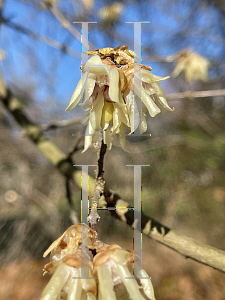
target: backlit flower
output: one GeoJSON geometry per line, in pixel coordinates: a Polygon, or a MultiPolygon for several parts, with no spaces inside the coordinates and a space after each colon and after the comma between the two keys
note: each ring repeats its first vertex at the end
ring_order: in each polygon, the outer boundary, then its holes
{"type": "Polygon", "coordinates": [[[186,80],[189,82],[196,80],[201,80],[203,81],[207,80],[207,71],[210,63],[207,59],[201,56],[197,53],[194,53],[189,50],[184,50],[175,56],[175,58],[177,61],[177,63],[175,68],[172,74],[175,78],[176,77],[182,72],[184,72],[186,80]]]}
{"type": "Polygon", "coordinates": [[[116,300],[117,296],[115,288],[118,285],[124,285],[131,300],[145,300],[140,291],[141,288],[148,299],[155,300],[154,292],[151,281],[146,272],[142,269],[138,257],[133,257],[131,253],[123,249],[117,245],[108,245],[94,238],[94,233],[85,223],[72,226],[61,235],[49,248],[44,254],[45,257],[51,251],[50,263],[46,264],[44,268],[44,274],[49,273],[53,275],[42,293],[41,300],[81,300],[85,299],[90,300],[116,300]],[[84,246],[87,251],[82,251],[81,236],[84,238],[84,246]],[[86,268],[87,272],[86,278],[82,274],[82,268],[86,268]],[[135,279],[132,274],[132,268],[134,262],[134,271],[135,279]],[[139,279],[141,285],[138,285],[136,279],[139,279]]]}
{"type": "Polygon", "coordinates": [[[168,105],[163,91],[158,82],[163,81],[169,77],[160,77],[151,73],[151,67],[135,63],[134,59],[137,55],[125,46],[120,46],[114,49],[110,47],[87,52],[88,54],[92,56],[82,68],[84,74],[78,84],[73,94],[67,110],[74,108],[82,98],[82,105],[85,111],[90,110],[89,117],[89,125],[86,133],[85,146],[85,150],[89,147],[92,141],[92,137],[87,137],[88,134],[95,134],[102,128],[105,132],[104,142],[111,145],[111,136],[115,134],[119,134],[122,147],[126,150],[125,128],[129,128],[131,134],[139,127],[140,133],[144,133],[147,129],[146,113],[148,112],[152,118],[162,111],[174,111],[168,105]]]}

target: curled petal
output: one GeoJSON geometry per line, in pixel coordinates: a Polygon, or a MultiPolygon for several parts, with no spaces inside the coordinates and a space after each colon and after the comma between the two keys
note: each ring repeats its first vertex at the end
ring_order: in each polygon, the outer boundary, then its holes
{"type": "Polygon", "coordinates": [[[112,101],[118,103],[119,103],[119,73],[116,67],[117,66],[111,66],[109,71],[108,73],[110,85],[109,83],[109,96],[111,100],[112,101]]]}
{"type": "Polygon", "coordinates": [[[145,69],[141,68],[138,72],[135,73],[136,76],[143,81],[147,83],[151,83],[163,81],[169,78],[171,76],[162,77],[152,74],[151,72],[145,69]]]}
{"type": "Polygon", "coordinates": [[[157,104],[161,105],[165,110],[170,111],[174,111],[175,108],[173,108],[171,109],[168,104],[164,93],[161,87],[158,83],[153,83],[152,86],[156,91],[156,96],[157,96],[156,98],[154,94],[154,96],[156,100],[157,104]]]}
{"type": "Polygon", "coordinates": [[[128,113],[130,122],[131,131],[130,133],[134,132],[137,128],[138,128],[140,119],[139,116],[139,111],[135,97],[132,91],[130,91],[128,95],[126,97],[126,101],[128,109],[128,113]]]}
{"type": "Polygon", "coordinates": [[[116,274],[118,274],[122,280],[132,300],[144,300],[144,298],[141,294],[139,290],[139,287],[134,277],[132,280],[131,275],[127,267],[128,266],[124,266],[114,263],[112,266],[112,268],[116,274]]]}
{"type": "Polygon", "coordinates": [[[137,95],[143,102],[144,104],[147,108],[151,117],[153,117],[160,113],[160,110],[155,103],[147,93],[143,87],[139,87],[139,85],[135,85],[134,87],[134,91],[137,95]]]}
{"type": "Polygon", "coordinates": [[[150,277],[148,275],[145,270],[141,269],[141,266],[139,262],[134,262],[134,271],[135,275],[139,278],[142,285],[143,290],[145,294],[148,298],[152,300],[156,300],[155,298],[154,291],[150,277]]]}
{"type": "Polygon", "coordinates": [[[141,134],[147,131],[147,125],[146,116],[143,112],[141,115],[141,121],[139,126],[139,130],[141,134]]]}
{"type": "Polygon", "coordinates": [[[101,122],[102,112],[104,104],[103,92],[102,94],[101,90],[98,95],[96,100],[93,103],[92,108],[90,112],[90,122],[92,127],[95,131],[99,131],[101,127],[101,122]]]}
{"type": "Polygon", "coordinates": [[[120,108],[115,105],[117,104],[113,104],[113,124],[112,133],[110,134],[114,134],[117,130],[121,123],[120,116],[119,114],[120,108]]]}
{"type": "Polygon", "coordinates": [[[110,268],[108,264],[102,264],[97,267],[98,276],[99,282],[99,286],[102,299],[105,299],[116,300],[116,296],[114,291],[113,288],[114,285],[112,277],[110,268]]]}
{"type": "Polygon", "coordinates": [[[102,63],[102,62],[101,58],[97,55],[95,55],[90,58],[85,65],[84,70],[84,72],[87,72],[99,75],[106,75],[108,74],[107,70],[108,68],[109,67],[102,63]]]}
{"type": "Polygon", "coordinates": [[[109,126],[107,129],[103,131],[103,140],[106,145],[107,145],[107,149],[110,150],[111,150],[112,144],[112,137],[110,133],[111,128],[110,130],[109,126]]]}
{"type": "Polygon", "coordinates": [[[52,300],[57,299],[58,295],[60,294],[61,290],[68,278],[70,274],[70,267],[67,266],[63,264],[61,265],[60,265],[52,276],[51,279],[45,288],[42,294],[41,299],[42,300],[52,300]]]}
{"type": "Polygon", "coordinates": [[[90,98],[92,95],[95,87],[96,81],[95,79],[88,78],[88,86],[87,84],[85,88],[88,90],[84,90],[84,95],[82,103],[78,104],[82,106],[83,106],[85,111],[88,109],[91,103],[90,98]]]}
{"type": "Polygon", "coordinates": [[[84,74],[80,80],[72,96],[69,104],[67,108],[66,107],[66,111],[68,111],[75,107],[77,105],[81,98],[83,94],[85,87],[88,75],[88,73],[84,73],[84,74]]]}
{"type": "Polygon", "coordinates": [[[91,125],[90,120],[89,122],[85,132],[84,147],[84,151],[83,149],[82,153],[86,151],[91,145],[92,144],[93,134],[95,134],[95,132],[91,125]]]}
{"type": "Polygon", "coordinates": [[[79,269],[75,269],[71,267],[70,268],[72,269],[69,281],[69,288],[68,293],[67,300],[79,300],[81,299],[82,291],[81,279],[76,277],[80,277],[80,271],[79,269]]]}

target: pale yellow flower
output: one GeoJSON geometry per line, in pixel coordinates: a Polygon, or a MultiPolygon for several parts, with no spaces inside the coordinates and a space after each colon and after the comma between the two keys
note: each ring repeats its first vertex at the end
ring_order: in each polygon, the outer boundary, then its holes
{"type": "Polygon", "coordinates": [[[112,2],[114,3],[105,6],[100,9],[99,14],[99,18],[103,21],[114,22],[118,20],[122,13],[124,9],[124,4],[123,4],[120,2],[112,2]]]}
{"type": "Polygon", "coordinates": [[[95,240],[95,234],[86,224],[77,224],[67,229],[49,248],[44,254],[44,256],[51,252],[50,263],[46,264],[44,268],[44,274],[49,273],[53,275],[42,293],[41,300],[57,300],[61,299],[72,300],[81,300],[85,299],[90,300],[117,300],[114,287],[119,284],[124,285],[129,295],[132,300],[145,300],[140,291],[141,288],[148,299],[155,300],[153,287],[150,279],[146,272],[141,268],[140,259],[117,245],[108,245],[98,240],[95,240]],[[82,278],[82,268],[87,268],[89,278],[82,278]],[[83,236],[84,242],[87,251],[81,251],[81,236],[83,236]],[[132,275],[132,270],[134,260],[134,271],[135,275],[140,281],[140,287],[132,275]]]}
{"type": "Polygon", "coordinates": [[[83,96],[82,104],[85,111],[90,109],[89,120],[89,124],[87,128],[85,142],[85,150],[90,146],[93,141],[93,136],[88,136],[88,134],[95,134],[102,128],[104,131],[104,141],[111,149],[112,135],[119,134],[121,145],[126,151],[125,127],[130,128],[130,133],[134,132],[139,126],[140,133],[144,133],[147,129],[146,114],[147,110],[152,118],[162,111],[174,111],[168,105],[163,91],[158,82],[163,81],[169,77],[160,77],[152,74],[149,66],[142,66],[135,63],[134,59],[136,56],[134,52],[130,50],[125,46],[120,46],[114,49],[110,47],[88,52],[89,55],[93,55],[82,68],[84,74],[78,84],[73,94],[67,110],[74,108],[83,96]]]}
{"type": "Polygon", "coordinates": [[[207,71],[210,64],[208,60],[197,53],[194,53],[189,50],[183,50],[185,51],[181,51],[176,57],[177,63],[175,68],[172,74],[175,78],[176,77],[182,72],[184,72],[186,80],[189,82],[191,82],[195,80],[199,80],[206,81],[207,79],[207,71]]]}

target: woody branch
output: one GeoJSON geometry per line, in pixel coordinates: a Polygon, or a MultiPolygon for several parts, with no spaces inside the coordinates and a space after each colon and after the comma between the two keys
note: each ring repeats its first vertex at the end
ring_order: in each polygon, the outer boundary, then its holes
{"type": "MultiPolygon", "coordinates": [[[[8,89],[6,87],[0,75],[0,98],[6,109],[23,129],[28,138],[32,140],[40,150],[58,170],[63,176],[70,179],[78,186],[80,186],[80,170],[72,165],[74,165],[73,161],[52,142],[46,137],[40,129],[39,126],[30,121],[24,112],[21,104],[17,97],[8,89]]],[[[215,248],[191,238],[178,233],[167,227],[150,217],[142,213],[142,233],[162,244],[174,250],[187,258],[190,258],[225,273],[225,251],[215,248]]],[[[117,202],[121,197],[106,187],[105,190],[105,197],[108,207],[115,207],[117,202]]],[[[131,226],[133,223],[133,213],[128,211],[125,215],[126,223],[131,226]]],[[[94,188],[94,180],[90,175],[89,180],[89,185],[90,193],[93,194],[94,188]]],[[[110,211],[113,216],[119,218],[116,211],[110,211]]]]}

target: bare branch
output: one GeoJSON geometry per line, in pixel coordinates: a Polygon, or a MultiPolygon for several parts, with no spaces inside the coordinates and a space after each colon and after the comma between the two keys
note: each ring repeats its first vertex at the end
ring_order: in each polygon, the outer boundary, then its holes
{"type": "Polygon", "coordinates": [[[201,91],[197,91],[191,92],[193,91],[188,91],[180,93],[175,93],[166,95],[167,100],[177,100],[187,98],[201,98],[217,96],[225,96],[225,89],[221,89],[223,90],[215,90],[201,91]]]}
{"type": "Polygon", "coordinates": [[[43,131],[51,130],[56,129],[63,128],[71,125],[75,125],[82,124],[82,119],[80,118],[76,118],[78,119],[66,120],[56,121],[50,124],[45,124],[39,125],[39,129],[43,131]]]}
{"type": "MultiPolygon", "coordinates": [[[[142,212],[142,230],[143,234],[176,251],[185,257],[190,258],[204,264],[212,267],[225,273],[225,251],[220,250],[178,233],[165,226],[142,212]]],[[[31,122],[28,117],[24,113],[22,107],[19,101],[11,92],[5,88],[3,81],[0,81],[0,98],[8,111],[23,128],[26,134],[37,146],[40,150],[51,162],[59,171],[63,175],[72,180],[78,186],[80,186],[80,170],[72,165],[74,164],[56,145],[45,137],[37,125],[31,122]]],[[[118,214],[118,212],[115,208],[117,202],[121,197],[105,187],[105,197],[108,208],[113,207],[111,214],[115,217],[122,219],[118,214]]],[[[125,218],[125,222],[132,227],[133,221],[133,211],[129,210],[123,215],[125,218]]],[[[89,185],[90,193],[93,194],[94,188],[94,179],[89,176],[89,185]]],[[[100,175],[103,175],[103,169],[99,167],[100,175]]],[[[104,157],[103,153],[100,153],[100,157],[104,157]]],[[[100,159],[99,166],[103,163],[100,159]]]]}
{"type": "MultiPolygon", "coordinates": [[[[203,264],[207,265],[223,272],[225,272],[225,251],[223,251],[208,245],[200,242],[192,238],[185,236],[174,231],[168,227],[148,216],[142,212],[142,218],[141,225],[142,231],[145,235],[170,248],[174,250],[179,253],[186,258],[190,258],[203,264]]],[[[118,201],[122,200],[120,196],[114,192],[111,191],[106,188],[105,191],[105,199],[108,207],[114,209],[109,211],[113,216],[118,218],[132,227],[134,222],[133,208],[129,206],[129,203],[123,201],[123,207],[131,208],[126,212],[124,209],[125,214],[118,213],[119,210],[115,210],[114,208],[119,206],[118,201]]]]}
{"type": "Polygon", "coordinates": [[[80,53],[74,50],[66,45],[61,43],[46,36],[36,33],[31,30],[20,25],[14,23],[4,18],[1,19],[2,23],[11,28],[30,37],[48,45],[49,46],[63,52],[72,56],[78,59],[80,59],[80,53]]]}
{"type": "MultiPolygon", "coordinates": [[[[61,24],[64,28],[70,32],[78,41],[81,41],[81,35],[74,27],[66,17],[60,12],[58,8],[54,6],[48,5],[47,7],[48,9],[53,15],[61,24]]],[[[88,41],[82,37],[82,42],[88,50],[89,47],[93,50],[96,48],[88,41]]]]}

